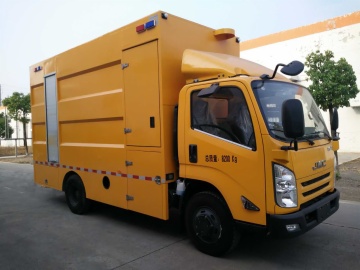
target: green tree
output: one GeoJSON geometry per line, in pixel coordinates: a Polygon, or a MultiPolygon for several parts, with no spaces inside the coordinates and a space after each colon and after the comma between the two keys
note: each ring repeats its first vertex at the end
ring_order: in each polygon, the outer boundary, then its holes
{"type": "MultiPolygon", "coordinates": [[[[334,60],[334,52],[327,50],[322,54],[318,49],[315,53],[313,52],[309,54],[306,58],[305,66],[308,68],[305,72],[309,77],[312,83],[309,87],[310,91],[318,105],[324,111],[329,110],[329,118],[331,123],[333,116],[333,108],[346,107],[350,106],[348,99],[355,98],[359,91],[356,82],[356,76],[351,65],[347,62],[345,58],[341,58],[337,61],[334,60]]],[[[335,131],[331,130],[331,135],[336,136],[335,131]]],[[[337,153],[335,153],[337,165],[338,163],[337,153]]]]}
{"type": "Polygon", "coordinates": [[[24,95],[23,93],[15,92],[14,92],[12,96],[4,99],[3,101],[3,105],[7,107],[9,114],[10,118],[11,118],[22,123],[23,127],[23,137],[26,154],[27,156],[28,154],[27,138],[26,129],[26,124],[30,122],[28,115],[31,111],[30,98],[30,94],[24,95]]]}
{"type": "Polygon", "coordinates": [[[12,138],[11,137],[14,131],[12,127],[9,124],[11,120],[10,120],[8,116],[7,115],[5,119],[5,115],[4,113],[0,113],[0,138],[4,139],[8,138],[12,138]]]}
{"type": "Polygon", "coordinates": [[[329,109],[330,122],[333,120],[333,108],[346,107],[350,106],[348,99],[355,98],[359,91],[356,82],[356,76],[351,65],[347,62],[345,58],[340,58],[339,61],[335,61],[333,52],[328,50],[323,54],[318,49],[315,53],[313,52],[309,54],[306,58],[305,66],[309,69],[305,71],[312,83],[309,87],[309,89],[315,100],[321,109],[325,111],[329,109]]]}

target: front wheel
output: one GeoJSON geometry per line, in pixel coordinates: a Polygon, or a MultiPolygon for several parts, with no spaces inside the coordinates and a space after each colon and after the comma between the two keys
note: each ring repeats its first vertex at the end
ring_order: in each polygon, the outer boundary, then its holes
{"type": "Polygon", "coordinates": [[[89,210],[90,206],[90,200],[86,198],[86,193],[85,188],[81,179],[78,175],[73,175],[71,176],[70,176],[66,184],[65,190],[66,198],[66,199],[68,206],[73,213],[81,215],[81,214],[85,214],[89,210]]]}
{"type": "Polygon", "coordinates": [[[196,247],[200,251],[213,256],[220,256],[232,250],[238,244],[239,238],[239,233],[235,228],[231,214],[224,200],[217,194],[210,192],[201,192],[194,195],[190,200],[187,206],[186,213],[186,225],[189,236],[196,247]]]}

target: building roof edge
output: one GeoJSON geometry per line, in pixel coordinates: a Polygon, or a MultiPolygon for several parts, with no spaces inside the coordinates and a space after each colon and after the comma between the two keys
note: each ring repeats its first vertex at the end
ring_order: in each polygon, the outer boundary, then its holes
{"type": "Polygon", "coordinates": [[[351,25],[360,23],[360,10],[352,13],[330,19],[312,24],[296,28],[291,29],[276,33],[245,41],[240,43],[240,52],[259,47],[297,38],[323,32],[340,28],[351,25]]]}

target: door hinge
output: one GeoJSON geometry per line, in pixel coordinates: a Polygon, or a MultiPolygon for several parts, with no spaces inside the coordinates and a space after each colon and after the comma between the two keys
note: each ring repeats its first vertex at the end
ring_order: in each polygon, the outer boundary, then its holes
{"type": "Polygon", "coordinates": [[[125,161],[125,165],[128,166],[132,166],[133,164],[133,162],[131,161],[125,161]]]}
{"type": "Polygon", "coordinates": [[[134,197],[129,195],[126,195],[126,199],[127,201],[131,201],[134,200],[134,197]]]}
{"type": "Polygon", "coordinates": [[[130,133],[133,131],[129,128],[124,128],[124,132],[125,134],[130,133]]]}
{"type": "Polygon", "coordinates": [[[125,63],[121,65],[122,67],[122,69],[124,69],[130,66],[129,65],[128,63],[125,63]]]}

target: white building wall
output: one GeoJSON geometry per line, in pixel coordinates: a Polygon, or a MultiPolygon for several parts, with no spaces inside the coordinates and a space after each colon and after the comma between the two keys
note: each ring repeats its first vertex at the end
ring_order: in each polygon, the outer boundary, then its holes
{"type": "MultiPolygon", "coordinates": [[[[357,77],[357,84],[360,88],[360,24],[354,24],[345,27],[334,29],[319,33],[301,37],[243,51],[241,49],[240,57],[252,61],[256,62],[272,69],[279,63],[288,63],[294,60],[298,60],[304,63],[307,55],[318,50],[322,52],[329,50],[333,51],[336,60],[342,57],[346,59],[348,63],[352,66],[357,77]]],[[[351,107],[341,108],[338,110],[339,114],[339,127],[338,131],[340,134],[340,151],[347,152],[360,152],[360,93],[356,98],[351,101],[351,107]]],[[[308,87],[309,83],[306,80],[307,76],[304,72],[298,76],[302,84],[308,87]]],[[[329,123],[329,113],[322,111],[326,122],[329,123]]]]}

